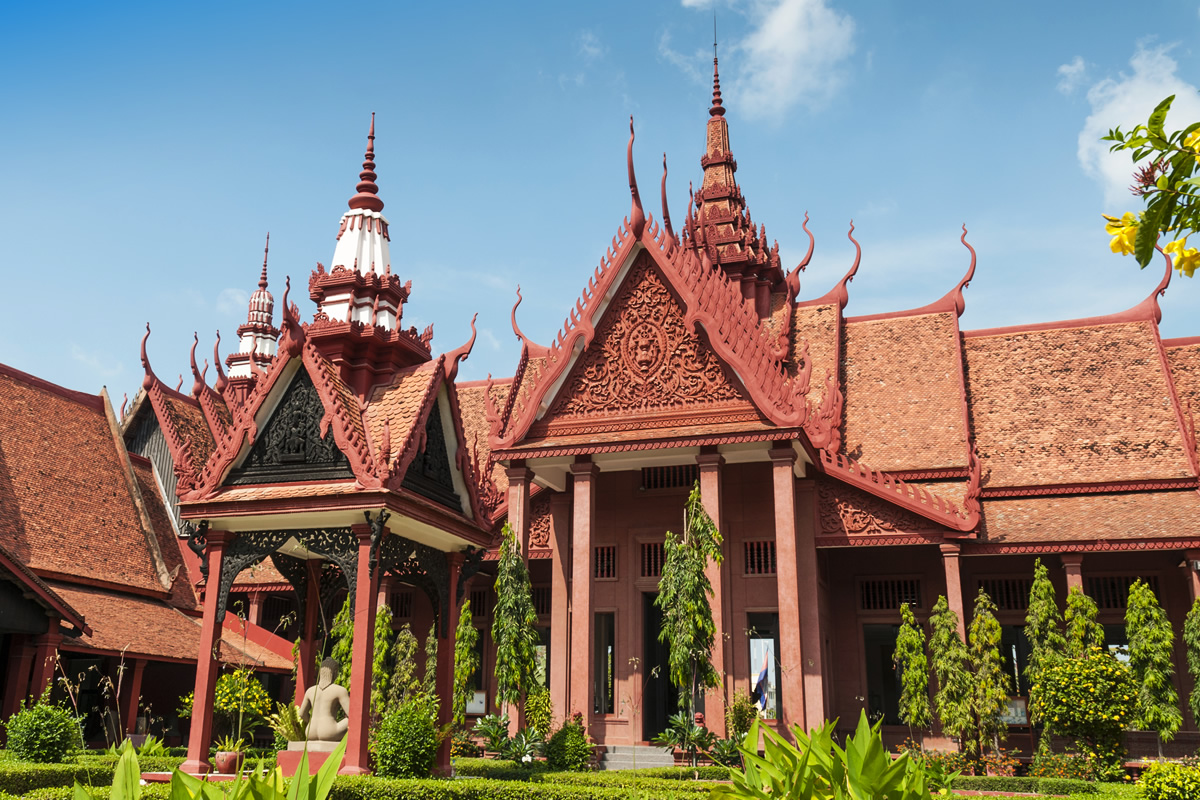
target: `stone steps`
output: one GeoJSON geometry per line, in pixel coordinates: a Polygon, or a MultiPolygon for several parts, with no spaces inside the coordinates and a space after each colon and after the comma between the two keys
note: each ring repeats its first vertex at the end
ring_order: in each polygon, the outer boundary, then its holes
{"type": "Polygon", "coordinates": [[[641,745],[609,745],[600,759],[599,768],[603,770],[617,770],[653,768],[674,766],[674,758],[672,752],[668,749],[653,746],[641,745]]]}

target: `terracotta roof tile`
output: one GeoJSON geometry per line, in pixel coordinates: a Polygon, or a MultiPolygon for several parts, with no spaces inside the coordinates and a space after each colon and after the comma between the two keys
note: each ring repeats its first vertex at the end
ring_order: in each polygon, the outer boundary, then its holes
{"type": "Polygon", "coordinates": [[[343,409],[345,417],[362,441],[366,441],[365,430],[363,423],[363,412],[356,396],[340,377],[337,367],[327,359],[320,355],[316,354],[319,365],[333,389],[336,396],[343,409]]]}
{"type": "Polygon", "coordinates": [[[427,393],[436,374],[437,359],[398,372],[390,383],[373,389],[364,415],[371,439],[377,451],[382,449],[384,422],[389,421],[391,455],[393,459],[400,455],[405,444],[409,439],[427,393]]]}
{"type": "MultiPolygon", "coordinates": [[[[94,634],[69,641],[65,646],[72,650],[85,649],[125,652],[127,656],[138,656],[195,661],[200,646],[201,620],[185,614],[162,601],[53,582],[53,588],[73,606],[85,614],[94,634]]],[[[253,664],[278,669],[290,669],[291,664],[263,647],[250,643],[243,652],[241,637],[223,629],[220,658],[227,663],[239,663],[244,659],[253,664]]]]}
{"type": "MultiPolygon", "coordinates": [[[[489,439],[490,427],[487,418],[487,382],[457,384],[457,391],[467,448],[478,448],[479,464],[487,464],[491,453],[489,439]]],[[[503,409],[511,384],[511,379],[501,382],[492,382],[492,399],[497,409],[503,409]]],[[[503,467],[497,463],[492,469],[492,479],[501,493],[507,493],[507,476],[503,467]]]]}
{"type": "Polygon", "coordinates": [[[819,403],[825,390],[825,374],[838,376],[837,351],[838,323],[839,309],[836,303],[808,306],[797,306],[794,311],[790,343],[790,353],[794,363],[788,373],[795,375],[799,364],[795,362],[805,341],[808,345],[808,357],[813,366],[810,376],[810,389],[807,398],[813,403],[819,403]]]}
{"type": "Polygon", "coordinates": [[[36,572],[65,574],[157,592],[163,592],[106,416],[100,399],[71,393],[12,370],[0,370],[0,544],[36,572]]]}
{"type": "Polygon", "coordinates": [[[215,441],[207,421],[198,405],[191,399],[166,390],[164,386],[163,396],[171,422],[174,426],[182,442],[190,442],[190,450],[192,457],[192,466],[198,475],[201,471],[215,448],[215,441]]]}
{"type": "Polygon", "coordinates": [[[199,605],[196,595],[188,580],[187,570],[180,547],[182,542],[178,539],[170,516],[163,504],[150,460],[131,455],[131,461],[142,499],[148,511],[167,573],[176,576],[167,601],[174,606],[186,609],[194,609],[199,605]]]}
{"type": "Polygon", "coordinates": [[[350,482],[274,484],[267,485],[226,487],[219,489],[213,497],[203,502],[231,502],[251,500],[284,499],[352,494],[363,490],[354,480],[350,482]]]}
{"type": "Polygon", "coordinates": [[[1192,418],[1200,418],[1200,343],[1181,346],[1168,346],[1166,350],[1169,364],[1179,398],[1186,416],[1190,407],[1192,418]]]}
{"type": "Polygon", "coordinates": [[[983,501],[983,521],[980,537],[992,542],[1019,542],[1124,539],[1144,539],[1200,535],[1200,497],[1195,490],[1174,491],[994,499],[983,501]]]}
{"type": "Polygon", "coordinates": [[[967,337],[965,342],[972,420],[982,468],[983,486],[1020,486],[1063,483],[1080,483],[1182,477],[1191,473],[1159,356],[1152,322],[1144,321],[967,337]]]}
{"type": "Polygon", "coordinates": [[[280,584],[289,584],[288,579],[279,572],[269,557],[258,564],[245,569],[236,577],[234,585],[235,589],[241,587],[280,584]]]}
{"type": "Polygon", "coordinates": [[[845,391],[843,451],[877,469],[886,471],[967,467],[967,435],[962,405],[961,356],[954,313],[929,314],[847,322],[844,327],[843,376],[845,391]]]}

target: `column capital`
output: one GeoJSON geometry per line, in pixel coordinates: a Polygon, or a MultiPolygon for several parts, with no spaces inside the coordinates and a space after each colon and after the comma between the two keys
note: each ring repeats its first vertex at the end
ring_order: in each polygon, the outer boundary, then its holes
{"type": "Polygon", "coordinates": [[[706,453],[702,452],[696,456],[696,463],[702,470],[719,468],[725,464],[725,457],[719,453],[706,453]]]}
{"type": "Polygon", "coordinates": [[[232,542],[237,536],[237,534],[226,530],[217,530],[209,529],[205,535],[206,539],[208,545],[223,548],[232,542]]]}
{"type": "Polygon", "coordinates": [[[1068,568],[1081,566],[1083,559],[1083,553],[1064,553],[1059,556],[1064,569],[1068,568]]]}
{"type": "Polygon", "coordinates": [[[570,465],[572,475],[578,477],[593,477],[599,473],[599,467],[594,463],[590,461],[581,462],[577,461],[570,465]]]}
{"type": "Polygon", "coordinates": [[[364,542],[369,543],[372,532],[371,525],[364,523],[357,523],[350,526],[351,533],[357,537],[361,546],[364,542]]]}
{"type": "Polygon", "coordinates": [[[782,462],[790,464],[794,463],[798,457],[796,452],[789,442],[777,442],[769,449],[768,453],[771,460],[777,464],[782,462]]]}
{"type": "Polygon", "coordinates": [[[505,473],[511,483],[517,481],[531,482],[534,477],[534,472],[523,464],[516,466],[510,466],[505,469],[505,473]]]}
{"type": "Polygon", "coordinates": [[[460,569],[465,560],[465,554],[461,551],[448,551],[445,555],[448,567],[452,569],[460,569]]]}
{"type": "Polygon", "coordinates": [[[938,546],[943,557],[959,557],[961,554],[961,545],[954,543],[943,543],[938,546]]]}

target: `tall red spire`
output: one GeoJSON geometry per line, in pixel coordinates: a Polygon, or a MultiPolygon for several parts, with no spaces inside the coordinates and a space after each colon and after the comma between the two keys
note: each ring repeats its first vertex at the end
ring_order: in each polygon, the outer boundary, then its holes
{"type": "MultiPolygon", "coordinates": [[[[711,107],[709,111],[710,116],[723,116],[725,113],[722,103],[718,66],[718,58],[714,52],[713,98],[711,107]]],[[[716,46],[714,42],[714,51],[716,46]]]]}
{"type": "Polygon", "coordinates": [[[360,181],[356,186],[356,194],[350,199],[348,204],[350,209],[365,209],[381,213],[385,205],[378,195],[378,187],[375,182],[376,178],[374,158],[374,122],[375,114],[372,112],[367,149],[364,156],[363,169],[360,173],[360,181]]]}
{"type": "Polygon", "coordinates": [[[258,284],[259,288],[266,291],[268,284],[267,275],[267,271],[269,248],[269,231],[266,235],[266,240],[264,250],[264,260],[260,280],[258,284]]]}

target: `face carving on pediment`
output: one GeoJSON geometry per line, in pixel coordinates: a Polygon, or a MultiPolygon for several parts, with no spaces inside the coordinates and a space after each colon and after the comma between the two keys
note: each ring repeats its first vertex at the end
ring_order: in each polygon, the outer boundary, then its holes
{"type": "Polygon", "coordinates": [[[666,343],[662,328],[644,320],[627,333],[622,344],[623,354],[635,377],[648,378],[661,366],[666,343]]]}

